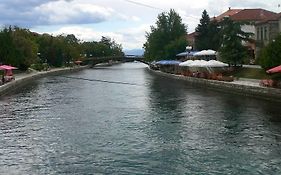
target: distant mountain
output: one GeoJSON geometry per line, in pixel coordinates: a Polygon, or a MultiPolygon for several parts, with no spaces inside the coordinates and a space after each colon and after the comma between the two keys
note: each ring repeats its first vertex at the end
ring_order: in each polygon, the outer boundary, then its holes
{"type": "Polygon", "coordinates": [[[142,56],[144,54],[144,50],[142,49],[134,49],[130,50],[124,50],[125,55],[135,55],[142,56]]]}

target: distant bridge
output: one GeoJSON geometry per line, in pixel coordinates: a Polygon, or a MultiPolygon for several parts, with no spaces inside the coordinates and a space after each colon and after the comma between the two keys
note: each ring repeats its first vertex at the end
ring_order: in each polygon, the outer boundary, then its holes
{"type": "Polygon", "coordinates": [[[149,63],[145,61],[143,56],[130,55],[127,55],[123,56],[116,56],[100,57],[90,57],[84,60],[85,63],[90,65],[95,66],[96,64],[105,63],[109,63],[113,61],[128,62],[138,61],[143,63],[149,65],[149,63]]]}

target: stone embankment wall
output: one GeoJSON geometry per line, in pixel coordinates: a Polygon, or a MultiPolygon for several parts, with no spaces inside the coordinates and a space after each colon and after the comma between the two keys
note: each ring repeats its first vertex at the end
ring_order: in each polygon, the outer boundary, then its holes
{"type": "Polygon", "coordinates": [[[210,88],[215,90],[229,93],[233,93],[245,96],[249,96],[257,98],[271,100],[281,102],[281,89],[273,88],[258,86],[253,86],[242,84],[238,84],[230,82],[219,81],[215,80],[211,80],[199,78],[189,77],[185,76],[166,73],[149,69],[149,71],[160,76],[163,76],[171,78],[185,81],[193,85],[202,86],[200,87],[210,88]]]}
{"type": "Polygon", "coordinates": [[[29,84],[30,82],[40,78],[43,77],[57,75],[61,74],[66,73],[74,72],[82,70],[86,68],[88,68],[84,66],[80,66],[82,67],[68,68],[55,69],[48,71],[36,72],[27,74],[19,78],[16,77],[16,79],[12,81],[0,86],[0,96],[2,96],[6,94],[22,87],[25,85],[29,84]]]}

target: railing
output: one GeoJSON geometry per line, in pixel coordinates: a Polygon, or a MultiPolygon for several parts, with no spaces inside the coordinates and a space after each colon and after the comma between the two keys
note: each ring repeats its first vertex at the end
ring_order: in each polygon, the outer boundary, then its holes
{"type": "Polygon", "coordinates": [[[110,56],[106,57],[91,57],[84,60],[85,63],[87,64],[91,64],[93,66],[100,63],[104,63],[112,61],[119,61],[128,62],[139,61],[145,64],[149,65],[149,63],[145,61],[144,62],[144,58],[139,56],[110,56]]]}

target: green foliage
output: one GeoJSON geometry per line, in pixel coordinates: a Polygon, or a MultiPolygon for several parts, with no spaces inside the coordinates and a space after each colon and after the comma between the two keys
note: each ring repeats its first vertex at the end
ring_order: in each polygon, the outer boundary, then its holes
{"type": "Polygon", "coordinates": [[[80,54],[89,53],[94,53],[98,56],[114,56],[125,55],[122,51],[122,46],[109,38],[103,37],[100,42],[89,42],[81,43],[73,34],[67,35],[60,35],[55,37],[48,34],[42,34],[42,35],[32,32],[27,29],[22,29],[18,27],[11,27],[5,28],[0,32],[0,63],[5,64],[10,64],[19,68],[20,69],[25,70],[32,65],[35,69],[40,70],[43,63],[47,63],[52,66],[58,67],[68,65],[75,60],[82,56],[80,54]]]}
{"type": "Polygon", "coordinates": [[[187,33],[186,32],[186,26],[182,23],[182,19],[181,18],[175,11],[171,9],[168,13],[164,12],[158,15],[158,17],[156,22],[156,26],[151,26],[151,31],[150,33],[146,32],[146,38],[147,40],[143,47],[144,47],[145,50],[144,55],[147,61],[166,59],[170,59],[174,58],[176,54],[182,51],[184,51],[187,44],[187,42],[185,38],[187,33]]]}
{"type": "Polygon", "coordinates": [[[281,65],[281,35],[279,35],[275,40],[268,44],[261,52],[260,56],[258,57],[258,61],[260,64],[264,69],[268,69],[273,67],[281,65]]]}
{"type": "Polygon", "coordinates": [[[86,42],[82,43],[82,53],[88,57],[92,57],[111,56],[123,56],[124,54],[122,51],[122,46],[114,41],[107,37],[102,37],[100,41],[98,42],[95,41],[91,42],[86,42]]]}
{"type": "Polygon", "coordinates": [[[44,68],[43,64],[39,63],[35,63],[37,64],[32,64],[31,63],[30,68],[38,71],[42,71],[44,68]]]}
{"type": "Polygon", "coordinates": [[[230,74],[234,76],[235,77],[243,78],[258,79],[267,79],[271,78],[263,69],[257,68],[250,68],[240,67],[236,69],[230,74]]]}
{"type": "Polygon", "coordinates": [[[215,21],[210,21],[210,18],[206,10],[204,10],[202,14],[202,18],[200,20],[200,25],[199,23],[196,29],[197,36],[196,34],[195,46],[196,50],[204,50],[209,49],[218,50],[220,46],[220,28],[218,23],[214,20],[215,21]]]}
{"type": "Polygon", "coordinates": [[[247,57],[247,49],[246,47],[242,45],[242,41],[248,41],[250,37],[253,34],[245,32],[244,33],[241,29],[241,25],[243,24],[235,22],[228,18],[225,18],[222,22],[222,45],[219,51],[221,57],[223,61],[235,66],[239,64],[242,64],[244,59],[247,57]]]}

